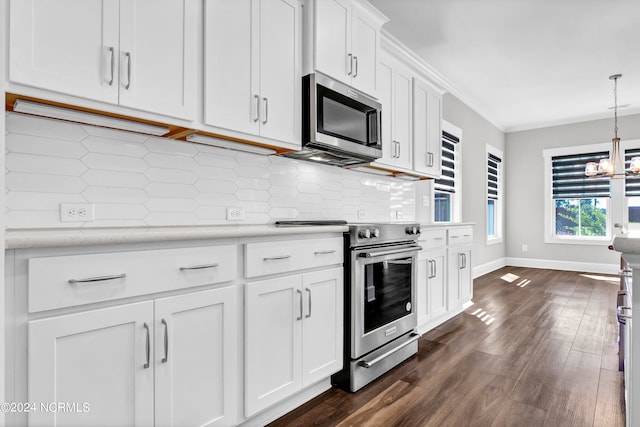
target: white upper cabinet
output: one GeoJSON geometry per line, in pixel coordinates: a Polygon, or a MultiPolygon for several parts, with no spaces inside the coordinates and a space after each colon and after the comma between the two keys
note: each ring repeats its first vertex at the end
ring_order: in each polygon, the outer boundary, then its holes
{"type": "Polygon", "coordinates": [[[302,35],[301,30],[302,12],[299,0],[205,0],[205,78],[204,123],[215,127],[274,140],[273,144],[295,149],[300,147],[301,122],[302,35]]]}
{"type": "Polygon", "coordinates": [[[382,117],[382,145],[383,157],[375,162],[374,165],[411,170],[413,153],[412,140],[412,82],[413,76],[409,69],[391,58],[385,58],[379,62],[378,69],[379,94],[383,112],[382,117]]]}
{"type": "Polygon", "coordinates": [[[38,0],[25,1],[13,0],[10,5],[10,43],[9,80],[14,82],[105,102],[118,103],[118,69],[117,64],[119,53],[119,2],[115,0],[86,0],[82,1],[38,0]]]}
{"type": "Polygon", "coordinates": [[[414,149],[413,170],[421,174],[436,178],[440,178],[441,172],[441,98],[439,93],[421,79],[414,78],[413,83],[413,145],[414,149]]]}
{"type": "Polygon", "coordinates": [[[354,0],[314,0],[311,8],[311,0],[308,9],[313,12],[313,34],[308,34],[308,38],[313,41],[309,47],[313,57],[312,63],[309,68],[319,71],[373,96],[377,95],[376,80],[378,55],[380,42],[380,28],[388,19],[368,3],[354,0]]]}
{"type": "Polygon", "coordinates": [[[9,80],[13,82],[61,93],[185,119],[194,118],[196,104],[198,49],[198,2],[194,0],[122,0],[42,0],[14,1],[10,4],[10,53],[9,80]]]}

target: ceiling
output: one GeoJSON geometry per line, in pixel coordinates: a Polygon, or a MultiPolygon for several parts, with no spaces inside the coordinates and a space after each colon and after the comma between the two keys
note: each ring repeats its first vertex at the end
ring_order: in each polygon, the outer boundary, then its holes
{"type": "Polygon", "coordinates": [[[391,19],[383,28],[389,34],[413,51],[445,79],[448,90],[499,128],[507,132],[608,117],[613,117],[613,83],[608,77],[613,74],[624,74],[618,82],[618,105],[630,104],[618,110],[620,115],[640,113],[640,1],[636,0],[368,0],[391,19]]]}

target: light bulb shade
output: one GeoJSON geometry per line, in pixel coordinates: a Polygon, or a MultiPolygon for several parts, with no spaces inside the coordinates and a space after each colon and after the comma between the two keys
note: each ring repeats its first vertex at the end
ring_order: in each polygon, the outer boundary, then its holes
{"type": "Polygon", "coordinates": [[[598,163],[594,162],[588,162],[585,167],[585,175],[589,177],[596,176],[598,173],[598,163]]]}
{"type": "Polygon", "coordinates": [[[599,172],[603,174],[610,175],[610,176],[614,174],[615,167],[613,162],[609,159],[601,159],[599,163],[598,170],[599,172]]]}
{"type": "Polygon", "coordinates": [[[633,157],[630,162],[630,169],[632,173],[639,174],[640,172],[640,157],[633,157]]]}

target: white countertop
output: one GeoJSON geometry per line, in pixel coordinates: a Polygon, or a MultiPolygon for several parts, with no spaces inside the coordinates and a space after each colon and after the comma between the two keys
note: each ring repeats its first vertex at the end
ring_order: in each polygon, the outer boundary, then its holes
{"type": "Polygon", "coordinates": [[[141,227],[93,228],[60,228],[38,229],[10,229],[5,231],[5,243],[6,249],[17,249],[51,247],[85,245],[117,244],[128,243],[226,238],[294,235],[314,233],[342,233],[348,231],[348,226],[311,226],[277,227],[272,224],[262,225],[236,225],[202,226],[141,227]]]}

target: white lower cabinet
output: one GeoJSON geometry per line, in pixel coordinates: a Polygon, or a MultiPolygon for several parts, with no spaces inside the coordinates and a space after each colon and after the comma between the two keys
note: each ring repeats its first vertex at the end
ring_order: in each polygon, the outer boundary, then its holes
{"type": "Polygon", "coordinates": [[[418,330],[423,333],[437,326],[462,311],[465,304],[469,302],[473,295],[473,287],[471,263],[471,244],[473,237],[472,228],[467,226],[452,226],[445,228],[436,228],[422,227],[419,243],[422,248],[418,256],[416,295],[418,330]]]}
{"type": "Polygon", "coordinates": [[[235,389],[237,358],[236,331],[237,291],[234,286],[199,292],[32,321],[28,324],[28,397],[30,402],[58,402],[75,405],[72,410],[56,411],[36,411],[29,413],[28,426],[76,426],[99,425],[122,426],[199,426],[229,426],[235,424],[235,389]]]}
{"type": "Polygon", "coordinates": [[[295,393],[303,388],[329,376],[342,368],[343,286],[343,268],[338,267],[329,269],[248,283],[246,289],[245,326],[246,330],[245,367],[245,415],[249,417],[295,393]]]}

